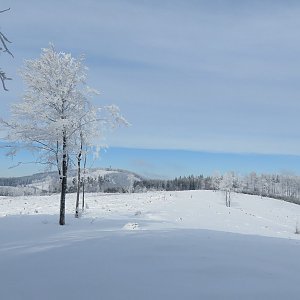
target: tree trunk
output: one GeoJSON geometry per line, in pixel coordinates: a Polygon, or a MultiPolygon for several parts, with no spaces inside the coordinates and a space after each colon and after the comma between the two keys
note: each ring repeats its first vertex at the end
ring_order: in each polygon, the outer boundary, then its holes
{"type": "Polygon", "coordinates": [[[82,211],[84,211],[85,205],[85,182],[83,179],[82,192],[82,211]]]}
{"type": "Polygon", "coordinates": [[[79,201],[80,191],[80,187],[81,181],[80,183],[81,167],[81,150],[79,154],[78,153],[77,162],[78,163],[77,170],[77,192],[76,203],[75,218],[79,218],[79,201]]]}
{"type": "Polygon", "coordinates": [[[66,133],[67,132],[63,131],[63,150],[62,171],[61,190],[60,209],[60,215],[59,224],[61,225],[65,225],[65,201],[67,186],[67,167],[68,169],[67,162],[67,142],[66,133]]]}
{"type": "Polygon", "coordinates": [[[82,186],[82,211],[84,211],[85,205],[85,182],[86,166],[86,155],[85,153],[84,160],[84,168],[82,186]]]}

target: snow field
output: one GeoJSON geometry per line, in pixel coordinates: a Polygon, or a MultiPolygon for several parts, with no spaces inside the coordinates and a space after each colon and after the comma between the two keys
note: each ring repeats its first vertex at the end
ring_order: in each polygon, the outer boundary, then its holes
{"type": "Polygon", "coordinates": [[[55,299],[102,299],[106,300],[187,299],[299,299],[300,237],[294,233],[300,210],[300,206],[277,200],[237,194],[232,194],[232,208],[225,207],[225,197],[221,192],[203,191],[187,191],[183,192],[158,192],[142,194],[87,194],[86,199],[88,207],[80,220],[74,218],[75,195],[71,194],[67,195],[67,225],[58,226],[59,195],[32,197],[0,198],[0,299],[16,300],[55,299]]]}
{"type": "MultiPolygon", "coordinates": [[[[205,229],[245,234],[298,239],[295,233],[297,223],[300,219],[300,206],[295,204],[273,199],[241,194],[232,194],[232,203],[230,208],[225,206],[225,198],[222,192],[204,191],[184,191],[180,192],[160,192],[129,194],[86,194],[87,208],[82,217],[93,224],[100,223],[104,220],[118,220],[124,223],[120,228],[114,226],[114,230],[122,229],[126,224],[126,222],[137,223],[140,230],[165,229],[174,229],[178,228],[191,229],[205,229]]],[[[16,215],[43,215],[46,223],[49,215],[54,215],[58,217],[60,195],[56,194],[50,196],[0,197],[0,217],[16,215]]],[[[75,194],[67,194],[66,214],[74,214],[75,200],[75,194]]],[[[67,223],[74,223],[73,216],[67,218],[67,223]]]]}

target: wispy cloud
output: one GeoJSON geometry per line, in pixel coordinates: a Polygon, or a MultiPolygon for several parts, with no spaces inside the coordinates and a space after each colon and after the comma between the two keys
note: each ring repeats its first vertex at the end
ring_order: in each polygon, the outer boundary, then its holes
{"type": "Polygon", "coordinates": [[[107,141],[112,145],[132,147],[187,149],[214,151],[276,153],[295,154],[300,152],[298,113],[300,109],[299,92],[300,70],[300,41],[298,37],[300,1],[217,1],[175,0],[157,1],[118,0],[102,1],[91,0],[85,1],[22,1],[4,0],[2,6],[11,8],[10,13],[1,15],[1,27],[13,41],[12,50],[16,56],[13,62],[1,55],[2,64],[15,79],[10,85],[11,94],[0,94],[0,100],[4,105],[1,115],[7,114],[8,104],[17,99],[24,89],[16,74],[24,59],[38,56],[41,47],[46,47],[51,40],[60,49],[78,55],[85,52],[90,72],[90,84],[103,91],[102,96],[96,100],[99,104],[113,102],[119,105],[133,126],[129,129],[119,131],[107,141]]]}

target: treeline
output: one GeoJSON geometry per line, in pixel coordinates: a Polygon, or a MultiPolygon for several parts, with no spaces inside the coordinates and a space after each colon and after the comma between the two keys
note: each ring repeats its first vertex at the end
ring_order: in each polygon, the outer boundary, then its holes
{"type": "Polygon", "coordinates": [[[195,176],[192,175],[187,177],[182,177],[176,178],[172,180],[164,180],[154,179],[156,180],[148,179],[144,179],[140,181],[136,181],[134,184],[134,192],[151,191],[171,191],[194,190],[209,190],[213,189],[213,181],[212,177],[204,177],[203,175],[195,176]]]}
{"type": "Polygon", "coordinates": [[[32,175],[17,177],[0,177],[0,186],[8,186],[15,187],[26,186],[35,182],[36,181],[40,181],[50,176],[51,177],[52,177],[57,173],[53,172],[45,172],[43,173],[37,173],[32,175]]]}
{"type": "Polygon", "coordinates": [[[0,196],[14,196],[12,197],[19,196],[24,196],[41,195],[46,194],[36,188],[32,187],[22,186],[18,187],[12,186],[0,186],[0,196]]]}
{"type": "Polygon", "coordinates": [[[202,175],[198,176],[189,176],[179,177],[172,180],[144,180],[134,183],[134,192],[141,192],[150,190],[155,191],[163,190],[170,191],[197,190],[215,190],[230,191],[248,194],[257,195],[264,197],[269,197],[281,199],[291,202],[300,203],[300,177],[292,174],[258,174],[254,172],[246,175],[239,175],[233,172],[229,172],[222,175],[218,174],[206,177],[202,175]]]}
{"type": "MultiPolygon", "coordinates": [[[[160,191],[206,190],[218,190],[230,192],[237,192],[281,199],[291,202],[300,203],[300,177],[292,174],[258,174],[254,172],[246,175],[240,175],[233,172],[229,172],[222,175],[217,173],[212,176],[205,176],[201,175],[197,176],[188,176],[178,177],[171,180],[147,179],[141,178],[134,174],[129,174],[124,171],[114,174],[109,174],[102,176],[91,176],[87,175],[84,179],[85,187],[86,192],[122,193],[135,192],[160,191]]],[[[51,173],[37,174],[33,177],[7,178],[0,178],[0,195],[5,196],[28,195],[38,195],[59,192],[60,186],[58,181],[54,180],[51,173]],[[44,178],[44,184],[38,184],[39,188],[34,187],[34,180],[44,178]]],[[[69,178],[67,192],[71,193],[76,192],[77,184],[76,177],[69,178]]]]}
{"type": "Polygon", "coordinates": [[[0,186],[10,186],[14,187],[19,186],[24,186],[32,183],[34,179],[33,180],[32,176],[25,176],[23,177],[18,177],[4,178],[0,178],[0,186]]]}
{"type": "MultiPolygon", "coordinates": [[[[26,196],[35,195],[42,195],[46,194],[59,193],[61,187],[59,179],[55,175],[54,173],[41,173],[29,176],[10,178],[0,178],[0,196],[18,196],[22,195],[26,196]]],[[[133,185],[135,181],[142,179],[139,175],[124,170],[112,169],[104,169],[104,171],[110,171],[109,173],[102,175],[97,174],[98,169],[90,169],[84,177],[81,178],[80,187],[84,187],[86,192],[122,193],[131,192],[133,191],[133,185]]],[[[77,183],[76,170],[71,170],[67,186],[67,193],[73,193],[77,191],[77,183]]]]}
{"type": "MultiPolygon", "coordinates": [[[[96,177],[88,176],[84,179],[85,191],[89,193],[101,192],[106,193],[124,193],[129,192],[129,188],[120,184],[116,184],[112,179],[110,175],[107,175],[101,176],[100,175],[96,177]]],[[[77,186],[77,179],[73,177],[71,184],[68,184],[67,192],[69,193],[76,192],[77,186]]],[[[82,187],[83,182],[82,180],[81,185],[82,187]]]]}

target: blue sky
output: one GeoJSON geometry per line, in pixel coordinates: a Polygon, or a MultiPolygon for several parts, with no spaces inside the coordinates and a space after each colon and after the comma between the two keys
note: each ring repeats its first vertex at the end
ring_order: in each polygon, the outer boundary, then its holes
{"type": "MultiPolygon", "coordinates": [[[[207,175],[211,175],[217,172],[223,173],[231,170],[235,170],[241,174],[245,174],[254,171],[258,173],[299,173],[300,160],[300,156],[288,155],[269,155],[244,153],[240,154],[234,153],[228,153],[206,152],[182,150],[156,149],[143,149],[127,148],[111,147],[102,151],[99,159],[94,160],[90,156],[88,167],[97,168],[95,167],[110,168],[120,168],[134,171],[148,178],[159,178],[166,179],[193,174],[198,175],[202,174],[207,175]]],[[[39,171],[41,167],[34,164],[24,164],[18,165],[18,161],[27,162],[34,161],[30,154],[23,151],[14,160],[6,159],[2,165],[0,176],[15,176],[31,174],[39,171]]],[[[4,155],[4,152],[0,150],[0,155],[4,155]]]]}
{"type": "Polygon", "coordinates": [[[198,175],[202,174],[207,175],[211,175],[217,172],[223,173],[231,170],[235,170],[242,174],[249,173],[254,170],[259,173],[267,172],[269,173],[284,172],[290,172],[297,173],[299,170],[300,160],[300,156],[284,155],[274,155],[248,154],[201,152],[197,151],[177,150],[129,149],[123,148],[111,148],[104,152],[99,162],[95,163],[96,166],[110,167],[121,167],[127,169],[136,170],[138,173],[151,178],[169,178],[173,176],[181,176],[193,174],[198,175]],[[285,168],[289,165],[289,169],[285,168]]]}
{"type": "MultiPolygon", "coordinates": [[[[11,11],[1,15],[1,29],[14,43],[10,46],[16,58],[1,55],[1,66],[15,79],[8,84],[10,89],[9,93],[0,92],[1,109],[0,117],[9,117],[9,105],[20,99],[24,88],[17,74],[24,60],[38,57],[42,48],[53,42],[57,49],[77,55],[85,54],[89,73],[89,85],[102,91],[100,97],[94,100],[99,105],[116,103],[133,126],[119,130],[108,136],[105,142],[110,146],[98,164],[129,168],[135,171],[164,176],[177,175],[180,170],[184,173],[204,173],[216,170],[236,170],[242,172],[250,170],[269,171],[291,170],[300,174],[297,154],[300,155],[300,133],[299,129],[300,95],[299,85],[300,79],[300,40],[299,36],[300,20],[300,1],[254,0],[250,1],[218,0],[205,1],[187,0],[133,0],[41,1],[1,0],[2,8],[11,7],[11,11]],[[127,162],[128,155],[144,164],[144,172],[139,165],[127,162]]],[[[15,169],[7,171],[5,158],[2,154],[0,162],[3,167],[0,176],[26,172],[25,165],[23,171],[15,169]]]]}

